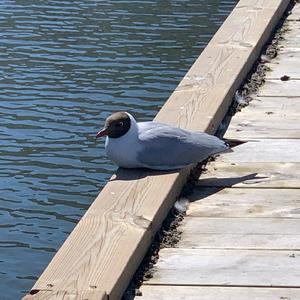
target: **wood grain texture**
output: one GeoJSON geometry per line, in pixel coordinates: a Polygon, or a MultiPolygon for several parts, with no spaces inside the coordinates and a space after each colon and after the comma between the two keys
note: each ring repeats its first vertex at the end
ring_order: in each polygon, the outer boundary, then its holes
{"type": "Polygon", "coordinates": [[[135,297],[135,300],[152,300],[156,299],[167,300],[234,300],[296,300],[300,299],[300,289],[294,288],[267,288],[231,287],[212,287],[190,286],[178,286],[146,285],[141,288],[142,296],[135,297]]]}
{"type": "Polygon", "coordinates": [[[273,59],[270,63],[266,64],[270,69],[270,71],[266,73],[266,78],[269,79],[279,79],[283,76],[286,75],[290,77],[290,79],[300,79],[300,47],[298,48],[284,47],[278,51],[278,53],[277,57],[273,59]]]}
{"type": "MultiPolygon", "coordinates": [[[[92,286],[105,291],[109,296],[109,300],[119,299],[123,293],[147,250],[153,236],[168,212],[181,189],[189,172],[189,168],[176,172],[166,174],[141,170],[128,171],[118,170],[103,190],[50,263],[33,288],[39,290],[46,290],[50,283],[56,290],[75,291],[87,290],[92,286]]],[[[212,40],[155,118],[156,121],[161,121],[189,129],[200,130],[211,133],[215,131],[225,114],[236,89],[241,83],[253,64],[288,3],[286,0],[241,0],[212,40]]]]}
{"type": "MultiPolygon", "coordinates": [[[[225,138],[236,138],[244,140],[259,138],[268,139],[300,139],[300,121],[299,123],[300,116],[291,116],[286,114],[282,112],[276,113],[271,111],[264,113],[260,113],[260,112],[250,115],[250,117],[244,118],[245,114],[240,114],[235,118],[234,118],[225,134],[225,138]]],[[[299,112],[300,110],[300,101],[299,103],[299,112]]]]}
{"type": "Polygon", "coordinates": [[[300,188],[300,183],[299,179],[300,175],[300,163],[265,163],[261,162],[247,163],[236,163],[238,162],[226,163],[216,162],[211,164],[206,173],[202,174],[197,184],[198,186],[211,187],[231,187],[254,188],[300,188]]]}
{"type": "Polygon", "coordinates": [[[39,284],[33,288],[41,291],[49,285],[57,290],[64,288],[65,291],[81,291],[83,286],[86,289],[102,290],[104,286],[109,286],[110,282],[114,279],[120,268],[125,268],[127,264],[134,264],[133,257],[127,255],[129,251],[133,248],[137,251],[146,242],[144,239],[148,238],[148,243],[151,239],[151,235],[148,230],[149,222],[143,222],[142,225],[133,221],[131,225],[119,219],[104,215],[97,217],[87,216],[80,221],[64,244],[55,258],[56,265],[50,264],[39,280],[39,284]],[[113,257],[110,253],[118,253],[118,257],[113,257]],[[67,280],[63,279],[68,274],[67,280]],[[88,274],[85,270],[89,270],[88,274]],[[102,259],[97,259],[102,256],[102,259]],[[97,271],[102,269],[102,272],[97,271]]]}
{"type": "Polygon", "coordinates": [[[225,134],[225,138],[252,139],[261,138],[266,139],[279,138],[283,139],[300,138],[300,125],[299,121],[300,117],[300,98],[295,97],[291,98],[283,97],[255,97],[249,104],[249,105],[234,115],[225,134]]]}
{"type": "Polygon", "coordinates": [[[300,116],[300,97],[295,97],[291,98],[287,97],[255,97],[250,101],[249,105],[244,108],[236,114],[234,116],[231,121],[235,123],[235,119],[246,118],[250,118],[254,115],[260,115],[264,116],[269,114],[270,115],[274,114],[280,116],[285,117],[288,115],[292,117],[292,118],[300,116]]]}
{"type": "MultiPolygon", "coordinates": [[[[294,21],[286,23],[285,28],[286,30],[287,28],[287,32],[284,33],[284,39],[279,40],[278,45],[281,48],[299,48],[300,46],[299,40],[300,36],[299,29],[299,22],[297,21],[294,21]]],[[[299,7],[299,4],[296,5],[299,7]]]]}
{"type": "Polygon", "coordinates": [[[264,88],[259,90],[257,94],[258,96],[269,97],[300,97],[300,80],[290,80],[286,81],[276,80],[266,80],[264,87],[264,88]]]}
{"type": "Polygon", "coordinates": [[[300,250],[300,219],[266,218],[244,218],[240,217],[236,218],[190,217],[186,217],[183,221],[179,229],[182,233],[181,238],[176,248],[194,248],[234,249],[259,249],[274,250],[278,249],[283,250],[289,249],[300,250]]]}
{"type": "Polygon", "coordinates": [[[186,217],[183,221],[181,225],[186,232],[192,232],[200,234],[218,234],[257,235],[290,235],[294,236],[300,240],[300,219],[276,218],[251,218],[241,217],[237,218],[215,217],[186,217]]]}
{"type": "Polygon", "coordinates": [[[248,189],[240,188],[207,188],[201,187],[196,189],[192,195],[189,198],[190,203],[187,212],[187,216],[196,217],[219,217],[236,218],[240,217],[255,218],[293,218],[300,219],[300,192],[293,189],[272,189],[252,188],[248,189]]]}
{"type": "Polygon", "coordinates": [[[106,293],[98,291],[89,291],[77,292],[55,291],[39,291],[39,292],[33,295],[28,295],[23,298],[23,300],[75,300],[108,300],[106,293]]]}
{"type": "Polygon", "coordinates": [[[298,163],[300,162],[300,139],[260,139],[256,138],[251,140],[246,143],[234,148],[234,151],[230,153],[224,153],[218,157],[218,162],[235,163],[253,162],[272,163],[287,163],[291,162],[298,163]]]}
{"type": "Polygon", "coordinates": [[[277,251],[251,250],[229,250],[207,249],[197,249],[169,248],[160,250],[160,255],[153,278],[143,284],[147,285],[160,284],[169,285],[176,285],[223,286],[242,286],[265,287],[300,287],[300,252],[295,250],[291,251],[275,250],[277,251]]]}
{"type": "MultiPolygon", "coordinates": [[[[176,186],[172,188],[169,176],[177,176],[177,181],[184,176],[179,177],[177,173],[158,175],[147,176],[147,171],[140,172],[141,178],[136,178],[136,170],[126,171],[120,169],[117,174],[106,186],[65,242],[33,288],[39,290],[44,290],[49,284],[58,290],[77,291],[88,289],[93,286],[95,290],[105,287],[112,299],[120,298],[118,291],[127,287],[128,279],[138,266],[142,257],[140,253],[144,251],[146,246],[150,244],[153,235],[160,225],[159,220],[163,219],[164,215],[172,204],[182,184],[175,181],[176,186]],[[158,178],[162,181],[160,186],[162,190],[158,197],[154,197],[157,193],[157,187],[155,183],[158,178]],[[117,287],[115,281],[119,282],[117,287]]],[[[186,169],[180,172],[187,172],[186,169]]]]}

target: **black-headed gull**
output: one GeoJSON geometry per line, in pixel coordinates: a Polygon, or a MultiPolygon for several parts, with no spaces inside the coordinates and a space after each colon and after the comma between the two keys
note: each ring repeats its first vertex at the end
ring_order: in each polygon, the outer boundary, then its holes
{"type": "Polygon", "coordinates": [[[179,169],[191,164],[200,162],[208,158],[209,156],[224,152],[230,148],[229,144],[215,136],[210,135],[202,132],[192,132],[161,123],[149,121],[150,122],[137,122],[132,115],[127,112],[116,112],[107,118],[103,129],[98,132],[96,138],[106,136],[105,148],[107,156],[111,160],[117,165],[124,168],[146,168],[158,170],[168,170],[179,169]]]}

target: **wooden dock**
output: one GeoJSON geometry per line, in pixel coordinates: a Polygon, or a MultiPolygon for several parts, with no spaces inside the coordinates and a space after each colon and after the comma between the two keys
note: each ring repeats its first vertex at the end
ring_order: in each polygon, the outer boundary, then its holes
{"type": "MultiPolygon", "coordinates": [[[[41,275],[28,295],[23,299],[88,299],[113,300],[120,299],[144,256],[155,234],[181,191],[191,167],[175,172],[166,173],[140,170],[119,170],[112,177],[41,275]]],[[[214,133],[228,110],[235,92],[249,72],[289,3],[289,0],[241,0],[204,50],[157,115],[155,120],[192,130],[198,130],[214,133]]],[[[209,272],[213,276],[214,270],[225,269],[230,270],[230,264],[241,263],[240,269],[248,267],[253,261],[255,266],[255,257],[250,261],[246,261],[244,250],[231,250],[231,258],[224,263],[224,249],[186,249],[187,256],[182,256],[198,262],[192,269],[201,268],[204,273],[195,277],[193,285],[200,287],[197,278],[202,278],[202,285],[209,272]],[[206,260],[194,259],[198,256],[215,257],[210,269],[204,270],[206,260]],[[202,267],[200,261],[205,262],[202,267]]],[[[156,274],[169,274],[168,263],[174,264],[168,258],[180,258],[180,248],[162,252],[162,260],[158,266],[160,271],[156,274]]],[[[157,276],[143,288],[144,298],[160,288],[164,291],[174,283],[167,281],[164,284],[162,275],[160,283],[157,276]]],[[[254,172],[248,164],[239,172],[238,166],[224,163],[224,173],[229,172],[226,176],[232,179],[236,175],[229,175],[230,172],[237,172],[237,177],[248,167],[254,172]]],[[[273,162],[276,156],[273,156],[271,171],[280,179],[276,167],[279,163],[281,168],[288,169],[287,162],[273,162]]],[[[282,251],[281,265],[288,260],[282,251]]],[[[217,223],[211,226],[211,234],[216,230],[217,223]]],[[[179,281],[175,285],[181,287],[187,283],[179,281]]],[[[164,299],[156,294],[153,299],[164,299]]],[[[213,244],[213,235],[211,235],[211,247],[213,244]]],[[[203,192],[204,188],[199,188],[199,193],[203,192]]],[[[241,148],[244,152],[248,145],[241,148]]],[[[225,186],[218,189],[225,191],[225,186]]],[[[295,231],[294,224],[289,224],[295,231]]],[[[262,251],[261,260],[265,259],[262,251]]],[[[229,221],[228,228],[233,225],[229,221]]],[[[221,277],[215,278],[221,282],[221,277]]],[[[291,170],[288,174],[295,174],[291,170]]],[[[263,145],[262,139],[259,144],[263,145]]],[[[273,144],[278,147],[274,140],[273,144]]]]}
{"type": "Polygon", "coordinates": [[[207,172],[199,179],[196,191],[190,198],[191,203],[180,229],[182,237],[176,248],[164,249],[160,251],[160,258],[154,272],[154,276],[141,287],[142,297],[135,297],[136,300],[172,299],[231,300],[251,300],[255,299],[268,300],[282,299],[295,300],[300,299],[300,77],[300,3],[296,3],[285,24],[289,31],[285,33],[285,39],[279,42],[279,51],[277,57],[268,63],[270,70],[266,75],[266,82],[259,90],[247,107],[233,117],[225,137],[250,141],[236,148],[234,152],[221,155],[214,162],[209,164],[207,172]]]}

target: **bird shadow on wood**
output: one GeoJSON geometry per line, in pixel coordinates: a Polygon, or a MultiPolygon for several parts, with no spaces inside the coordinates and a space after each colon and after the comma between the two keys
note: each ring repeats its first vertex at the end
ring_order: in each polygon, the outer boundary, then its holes
{"type": "Polygon", "coordinates": [[[261,182],[264,178],[265,179],[270,177],[262,176],[257,176],[258,173],[252,173],[247,175],[239,177],[229,177],[221,178],[213,177],[209,178],[199,179],[200,185],[197,185],[197,187],[200,191],[202,193],[192,193],[189,197],[189,201],[191,202],[198,201],[205,198],[210,196],[226,188],[229,188],[235,185],[240,183],[244,183],[245,185],[249,185],[261,182]]]}
{"type": "Polygon", "coordinates": [[[159,176],[167,174],[171,174],[180,172],[180,170],[163,171],[153,170],[145,168],[131,169],[119,168],[116,172],[114,176],[113,175],[110,181],[114,181],[118,180],[125,181],[136,180],[151,176],[159,176]]]}

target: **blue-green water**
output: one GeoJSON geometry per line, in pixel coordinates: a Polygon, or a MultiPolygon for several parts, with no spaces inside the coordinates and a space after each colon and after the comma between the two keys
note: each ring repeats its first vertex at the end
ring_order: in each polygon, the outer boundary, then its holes
{"type": "Polygon", "coordinates": [[[95,134],[110,113],[121,110],[131,111],[139,120],[151,120],[236,3],[232,0],[123,1],[69,0],[62,1],[40,0],[1,0],[0,5],[0,176],[0,281],[1,299],[18,299],[30,288],[111,175],[115,168],[105,157],[103,141],[95,143],[95,134]]]}

